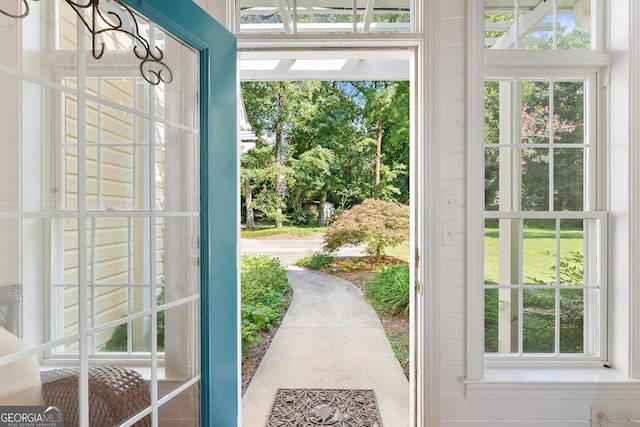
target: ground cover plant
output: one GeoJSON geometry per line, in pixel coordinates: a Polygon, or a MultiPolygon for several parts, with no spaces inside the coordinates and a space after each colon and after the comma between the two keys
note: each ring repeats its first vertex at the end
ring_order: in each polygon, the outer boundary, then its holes
{"type": "Polygon", "coordinates": [[[241,330],[242,352],[242,392],[244,392],[249,384],[285,313],[291,300],[291,288],[286,276],[286,271],[277,259],[267,255],[244,255],[241,260],[241,330]]]}

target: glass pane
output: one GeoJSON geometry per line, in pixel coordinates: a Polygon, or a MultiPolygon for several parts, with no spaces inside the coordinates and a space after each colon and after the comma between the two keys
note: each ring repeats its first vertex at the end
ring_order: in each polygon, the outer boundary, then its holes
{"type": "MultiPolygon", "coordinates": [[[[487,148],[485,150],[485,211],[510,210],[508,209],[500,209],[500,170],[501,172],[500,161],[501,160],[500,153],[510,151],[509,149],[487,148]]],[[[508,158],[506,160],[508,163],[508,158]]]]}
{"type": "Polygon", "coordinates": [[[523,282],[529,284],[556,284],[556,222],[553,218],[552,220],[524,220],[523,243],[523,282]]]}
{"type": "Polygon", "coordinates": [[[521,154],[522,196],[522,211],[546,211],[550,209],[549,202],[549,149],[533,148],[524,148],[520,150],[521,154]]]}
{"type": "MultiPolygon", "coordinates": [[[[158,408],[159,426],[164,426],[199,427],[200,425],[200,388],[199,381],[178,394],[173,399],[158,408]]],[[[158,386],[160,395],[165,394],[173,388],[169,381],[160,381],[158,386]]]]}
{"type": "Polygon", "coordinates": [[[499,284],[499,235],[498,220],[486,219],[485,222],[485,233],[484,256],[484,284],[499,284]]]}
{"type": "Polygon", "coordinates": [[[585,101],[585,83],[581,81],[575,82],[553,82],[553,109],[554,113],[553,122],[554,142],[565,144],[569,143],[582,144],[586,144],[585,133],[585,113],[584,109],[585,101]]]}
{"type": "Polygon", "coordinates": [[[484,123],[484,144],[496,144],[500,142],[500,82],[494,81],[485,81],[484,100],[485,109],[484,112],[485,116],[484,123]]]}
{"type": "Polygon", "coordinates": [[[513,48],[515,44],[506,42],[507,37],[506,33],[512,28],[515,22],[515,0],[504,0],[499,4],[489,1],[485,2],[485,47],[489,48],[494,46],[497,48],[513,48]]]}
{"type": "Polygon", "coordinates": [[[555,312],[556,314],[555,290],[551,289],[524,289],[523,294],[523,353],[555,353],[555,312]]]}
{"type": "Polygon", "coordinates": [[[560,292],[560,353],[584,353],[584,297],[585,291],[582,289],[562,289],[560,292]]]}
{"type": "Polygon", "coordinates": [[[583,148],[554,149],[554,210],[559,211],[582,211],[584,208],[584,195],[585,187],[584,164],[585,157],[583,148]]]}
{"type": "Polygon", "coordinates": [[[521,84],[522,98],[522,107],[521,140],[523,144],[550,143],[550,137],[549,84],[548,82],[544,82],[526,81],[521,84]]]}
{"type": "Polygon", "coordinates": [[[196,216],[189,218],[170,217],[157,219],[156,225],[158,258],[156,269],[158,283],[164,285],[166,294],[165,301],[170,302],[186,297],[199,294],[200,288],[199,263],[199,220],[196,216]]]}
{"type": "Polygon", "coordinates": [[[593,16],[592,12],[592,0],[576,0],[571,7],[571,3],[563,5],[566,7],[559,8],[558,24],[559,24],[557,45],[558,49],[589,49],[593,46],[591,41],[593,16]]]}
{"type": "Polygon", "coordinates": [[[530,20],[532,15],[528,12],[534,8],[520,8],[520,15],[519,27],[520,34],[519,47],[523,49],[554,49],[554,25],[553,0],[541,2],[535,7],[535,16],[543,16],[535,20],[530,20]]]}
{"type": "Polygon", "coordinates": [[[485,331],[484,336],[485,346],[485,352],[495,353],[498,352],[498,320],[499,300],[498,289],[485,289],[484,304],[485,313],[484,320],[484,325],[485,331]]]}
{"type": "Polygon", "coordinates": [[[194,379],[200,372],[199,324],[200,320],[199,311],[199,305],[197,301],[192,301],[158,313],[158,350],[160,351],[161,338],[164,333],[163,346],[165,358],[165,367],[164,380],[160,381],[158,385],[160,398],[164,396],[186,382],[194,379]]]}
{"type": "Polygon", "coordinates": [[[411,0],[383,1],[372,2],[365,0],[334,2],[329,3],[319,0],[294,3],[271,0],[236,0],[239,17],[239,32],[244,33],[329,34],[345,33],[405,33],[413,31],[411,24],[411,0]],[[354,20],[356,24],[354,29],[354,20]]]}
{"type": "Polygon", "coordinates": [[[583,229],[583,220],[562,220],[560,232],[560,285],[572,285],[585,286],[584,230],[583,229]]]}
{"type": "Polygon", "coordinates": [[[520,0],[516,2],[512,0],[485,0],[485,44],[486,48],[501,49],[515,48],[530,49],[590,49],[593,17],[591,11],[592,0],[578,0],[574,2],[565,2],[558,0],[534,0],[530,1],[520,0]],[[557,3],[557,14],[553,9],[557,3]],[[516,23],[515,15],[519,17],[516,23]]]}

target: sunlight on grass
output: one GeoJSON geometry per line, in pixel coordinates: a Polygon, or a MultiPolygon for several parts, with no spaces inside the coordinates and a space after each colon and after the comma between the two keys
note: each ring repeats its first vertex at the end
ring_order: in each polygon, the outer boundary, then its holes
{"type": "Polygon", "coordinates": [[[299,237],[307,237],[314,234],[323,233],[326,229],[326,227],[305,227],[285,226],[278,228],[272,226],[266,227],[259,227],[252,229],[241,229],[241,238],[251,238],[272,236],[285,235],[291,235],[299,237]]]}
{"type": "Polygon", "coordinates": [[[392,256],[404,260],[408,262],[410,258],[410,253],[409,240],[399,245],[393,247],[389,247],[385,248],[385,255],[392,256]]]}
{"type": "MultiPolygon", "coordinates": [[[[524,231],[523,259],[524,261],[523,274],[525,282],[531,283],[531,278],[550,280],[555,274],[554,270],[556,249],[555,230],[550,228],[532,227],[525,226],[524,231]]],[[[498,227],[487,226],[485,230],[485,245],[484,249],[485,267],[485,283],[498,283],[499,279],[499,263],[500,265],[498,227]]],[[[583,230],[569,229],[561,232],[561,241],[560,245],[561,256],[565,256],[573,252],[583,252],[583,230]]]]}

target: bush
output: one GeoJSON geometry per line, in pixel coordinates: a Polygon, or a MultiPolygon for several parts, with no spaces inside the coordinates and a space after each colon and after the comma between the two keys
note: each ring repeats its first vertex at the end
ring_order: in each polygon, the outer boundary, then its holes
{"type": "Polygon", "coordinates": [[[408,206],[385,201],[369,199],[344,213],[334,222],[327,229],[324,236],[324,245],[323,249],[331,253],[336,251],[344,245],[357,245],[363,243],[367,245],[366,253],[380,257],[384,251],[384,247],[397,245],[409,239],[410,217],[408,206]]]}
{"type": "Polygon", "coordinates": [[[290,219],[291,224],[301,226],[306,226],[311,225],[317,223],[318,213],[310,210],[306,208],[300,210],[291,214],[290,219]]]}
{"type": "Polygon", "coordinates": [[[307,255],[295,261],[294,265],[301,267],[313,269],[320,269],[325,268],[330,266],[335,262],[335,257],[328,255],[324,253],[315,252],[307,255]]]}
{"type": "Polygon", "coordinates": [[[405,264],[399,264],[385,267],[371,281],[366,283],[367,296],[371,304],[379,311],[390,316],[398,314],[408,315],[410,307],[410,299],[409,284],[410,280],[409,265],[405,264]]]}
{"type": "Polygon", "coordinates": [[[242,348],[243,352],[249,347],[260,342],[262,338],[260,332],[272,329],[274,325],[282,320],[283,312],[288,305],[291,288],[286,276],[286,269],[282,267],[279,260],[266,255],[244,255],[241,261],[241,328],[242,348]]]}

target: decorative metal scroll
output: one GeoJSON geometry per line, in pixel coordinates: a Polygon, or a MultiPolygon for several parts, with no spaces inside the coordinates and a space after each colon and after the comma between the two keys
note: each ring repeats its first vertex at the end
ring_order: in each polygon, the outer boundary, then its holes
{"type": "MultiPolygon", "coordinates": [[[[70,0],[64,0],[68,5],[72,7],[85,26],[91,34],[92,46],[92,54],[95,59],[101,59],[105,52],[105,43],[100,38],[108,33],[123,33],[132,38],[134,43],[133,52],[141,62],[139,67],[142,77],[152,85],[158,85],[163,82],[170,83],[173,79],[172,70],[163,62],[164,52],[158,46],[151,46],[150,42],[141,35],[138,23],[133,11],[120,0],[103,0],[102,6],[99,0],[87,0],[83,3],[70,0]]],[[[23,5],[23,12],[18,14],[10,13],[0,9],[0,13],[13,18],[25,18],[29,13],[29,6],[27,0],[21,0],[23,5]]]]}
{"type": "Polygon", "coordinates": [[[21,0],[23,5],[24,5],[24,11],[21,13],[16,14],[5,11],[0,8],[0,13],[8,17],[20,19],[25,17],[28,16],[28,15],[30,11],[29,6],[27,0],[21,0]]]}

